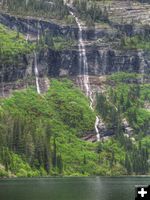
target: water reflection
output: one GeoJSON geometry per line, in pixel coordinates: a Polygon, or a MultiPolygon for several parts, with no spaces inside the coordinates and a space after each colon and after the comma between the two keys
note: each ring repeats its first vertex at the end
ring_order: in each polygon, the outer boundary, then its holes
{"type": "Polygon", "coordinates": [[[0,199],[5,200],[121,200],[134,200],[134,185],[140,184],[141,185],[145,185],[150,184],[150,177],[122,177],[118,178],[104,177],[95,177],[93,178],[47,178],[27,179],[5,180],[0,180],[0,199]]]}

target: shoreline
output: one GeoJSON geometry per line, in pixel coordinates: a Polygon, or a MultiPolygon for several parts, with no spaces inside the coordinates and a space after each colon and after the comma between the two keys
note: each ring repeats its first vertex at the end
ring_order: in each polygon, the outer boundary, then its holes
{"type": "Polygon", "coordinates": [[[102,176],[98,175],[100,176],[47,176],[31,177],[5,177],[1,178],[0,176],[0,181],[3,180],[19,180],[24,179],[28,180],[39,179],[57,179],[72,178],[150,178],[150,175],[129,175],[113,176],[102,176]]]}

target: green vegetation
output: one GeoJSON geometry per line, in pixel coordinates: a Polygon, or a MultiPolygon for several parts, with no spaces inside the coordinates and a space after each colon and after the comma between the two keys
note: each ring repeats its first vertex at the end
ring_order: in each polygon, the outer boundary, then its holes
{"type": "MultiPolygon", "coordinates": [[[[129,96],[128,98],[130,102],[130,107],[123,111],[125,105],[128,105],[127,94],[129,95],[133,89],[133,84],[129,85],[123,90],[124,83],[117,83],[112,90],[107,90],[109,101],[103,96],[98,95],[98,100],[97,109],[110,128],[116,130],[116,135],[109,140],[93,143],[81,139],[86,133],[94,130],[95,114],[89,107],[88,99],[74,86],[72,82],[65,79],[59,80],[52,79],[49,91],[43,96],[38,95],[33,89],[28,89],[27,91],[15,92],[12,97],[5,99],[1,99],[0,106],[0,163],[4,166],[0,168],[1,177],[8,176],[17,176],[26,177],[52,175],[80,176],[95,175],[115,175],[138,174],[147,174],[150,170],[147,162],[149,154],[148,152],[149,146],[149,136],[144,136],[144,129],[142,124],[132,118],[133,123],[129,120],[131,125],[136,123],[135,132],[135,139],[134,143],[130,138],[126,138],[120,124],[123,117],[129,118],[132,108],[131,104],[138,104],[129,96]],[[115,111],[114,107],[120,107],[120,112],[115,111]],[[124,101],[120,106],[120,102],[123,94],[124,101]],[[137,125],[140,130],[140,133],[136,131],[137,125]],[[141,161],[139,165],[135,165],[139,160],[141,161]],[[138,141],[142,136],[142,142],[138,141]],[[102,98],[106,100],[103,103],[102,98]],[[142,167],[144,164],[145,168],[142,167]]],[[[140,99],[135,101],[141,101],[141,106],[146,94],[142,84],[140,99]]],[[[136,112],[141,111],[140,105],[136,112]]],[[[137,116],[143,118],[143,114],[137,116]]],[[[115,76],[121,76],[119,74],[115,76]]],[[[112,76],[112,81],[114,76],[112,76]]]]}
{"type": "Polygon", "coordinates": [[[74,7],[77,9],[78,13],[82,19],[86,21],[88,26],[90,26],[94,25],[95,22],[106,22],[110,21],[108,19],[108,15],[107,10],[106,8],[102,9],[98,2],[99,1],[83,0],[75,0],[73,3],[74,7]]]}
{"type": "Polygon", "coordinates": [[[69,13],[67,8],[64,4],[63,0],[53,0],[49,1],[45,0],[37,0],[39,1],[31,0],[9,0],[5,1],[2,1],[2,10],[6,10],[8,12],[12,14],[24,16],[29,16],[40,17],[48,19],[63,20],[67,20],[69,13]]]}
{"type": "Polygon", "coordinates": [[[0,24],[0,58],[1,64],[12,63],[13,63],[18,59],[20,55],[22,55],[30,53],[34,49],[34,45],[32,45],[26,42],[22,35],[18,32],[17,31],[13,31],[0,24]]]}
{"type": "Polygon", "coordinates": [[[111,175],[115,175],[128,174],[123,164],[125,159],[125,152],[123,147],[121,147],[120,143],[113,139],[104,142],[96,143],[92,143],[81,139],[86,132],[93,130],[95,119],[95,114],[89,107],[89,103],[86,97],[69,81],[64,79],[60,81],[54,79],[51,82],[51,86],[48,92],[45,96],[40,96],[32,89],[28,89],[27,91],[17,92],[10,98],[5,99],[1,99],[0,116],[0,162],[5,168],[5,172],[18,176],[32,176],[53,175],[111,175]]]}
{"type": "MultiPolygon", "coordinates": [[[[87,99],[81,94],[79,90],[75,88],[70,82],[66,81],[61,82],[53,80],[51,84],[51,88],[46,96],[40,96],[33,90],[24,91],[15,93],[10,99],[6,99],[1,101],[1,122],[0,126],[1,140],[1,147],[9,147],[9,150],[21,155],[24,160],[29,163],[31,167],[40,170],[41,167],[43,167],[47,173],[57,173],[58,162],[60,166],[63,158],[64,159],[62,144],[66,149],[67,155],[71,149],[66,147],[69,139],[70,141],[70,147],[71,145],[75,146],[75,143],[72,144],[72,140],[77,142],[77,146],[78,144],[77,139],[74,135],[81,135],[84,131],[91,130],[93,126],[95,118],[95,115],[89,108],[87,99]],[[9,123],[6,125],[6,121],[9,123]],[[49,156],[51,153],[51,157],[49,156]]],[[[9,166],[8,170],[11,170],[11,166],[9,166]]],[[[72,159],[76,159],[75,155],[72,159]]],[[[76,156],[78,157],[78,153],[76,156]]]]}
{"type": "Polygon", "coordinates": [[[121,47],[128,49],[139,49],[148,50],[149,52],[150,48],[150,38],[146,38],[142,36],[138,35],[137,35],[130,37],[126,37],[122,39],[121,43],[121,47]]]}
{"type": "Polygon", "coordinates": [[[47,174],[41,166],[40,170],[32,169],[31,168],[28,163],[27,163],[18,155],[9,150],[7,147],[1,147],[0,150],[0,162],[4,164],[1,166],[0,167],[0,177],[11,177],[15,176],[20,177],[28,177],[39,176],[43,176],[47,174]]]}
{"type": "Polygon", "coordinates": [[[114,126],[114,125],[116,121],[116,125],[118,125],[121,118],[123,119],[124,118],[128,119],[130,126],[134,129],[134,133],[138,134],[139,133],[143,133],[143,134],[149,131],[150,125],[150,112],[144,107],[145,105],[145,101],[150,104],[150,97],[149,99],[150,91],[149,89],[150,85],[148,84],[138,84],[137,81],[140,77],[142,75],[136,74],[130,74],[122,72],[121,73],[117,73],[112,75],[108,78],[108,83],[115,85],[112,87],[108,87],[107,94],[102,94],[98,95],[98,103],[99,101],[100,105],[98,105],[98,108],[101,113],[103,117],[107,122],[111,124],[110,126],[114,126]]]}
{"type": "Polygon", "coordinates": [[[108,76],[108,81],[116,82],[115,83],[115,84],[119,83],[118,84],[121,82],[122,83],[129,83],[134,81],[138,81],[138,79],[142,78],[142,75],[141,74],[133,73],[119,72],[120,73],[116,73],[112,74],[109,78],[108,76]]]}
{"type": "MultiPolygon", "coordinates": [[[[89,100],[84,95],[71,81],[64,79],[58,80],[52,79],[49,91],[43,95],[38,95],[33,88],[14,93],[10,98],[0,99],[0,177],[22,177],[45,176],[50,175],[54,176],[59,175],[73,176],[102,175],[115,175],[146,174],[150,174],[149,158],[150,150],[150,112],[148,109],[150,106],[150,84],[141,83],[140,80],[144,75],[133,73],[128,73],[120,72],[108,76],[106,83],[106,89],[103,93],[97,94],[97,101],[96,110],[106,124],[108,132],[113,133],[112,138],[105,138],[100,142],[93,143],[83,140],[84,136],[89,133],[94,135],[94,126],[96,113],[89,108],[89,100]]],[[[65,38],[61,36],[52,35],[51,31],[45,30],[40,36],[40,40],[35,44],[28,43],[19,32],[10,30],[4,26],[0,24],[0,60],[3,68],[8,64],[12,65],[17,63],[20,56],[30,53],[36,48],[39,50],[46,48],[50,48],[55,51],[68,50],[72,48],[76,42],[65,38]]],[[[50,2],[43,0],[38,1],[32,0],[28,1],[22,0],[10,0],[2,2],[2,8],[8,12],[20,15],[41,17],[74,22],[62,0],[53,0],[50,2]]],[[[76,0],[74,3],[77,13],[83,20],[87,21],[87,25],[90,26],[102,21],[107,24],[108,18],[107,10],[101,10],[98,1],[76,0]]],[[[121,44],[124,49],[137,49],[150,50],[150,45],[149,38],[144,38],[140,36],[129,37],[123,38],[121,44]]]]}
{"type": "MultiPolygon", "coordinates": [[[[53,0],[49,1],[45,0],[39,0],[37,1],[33,0],[27,1],[29,0],[9,0],[5,1],[2,1],[1,9],[6,11],[12,14],[24,16],[29,16],[40,17],[48,19],[53,19],[58,21],[60,20],[66,23],[74,23],[74,19],[73,18],[69,13],[67,6],[65,5],[63,0],[53,0]]],[[[102,9],[98,2],[110,2],[112,1],[102,0],[97,1],[89,0],[74,0],[73,4],[76,9],[77,9],[78,13],[87,23],[88,26],[93,25],[94,22],[105,21],[109,22],[108,21],[108,15],[107,10],[106,8],[102,9]]]]}
{"type": "Polygon", "coordinates": [[[150,105],[150,84],[136,84],[137,80],[139,79],[141,75],[124,73],[120,72],[122,73],[118,73],[111,75],[108,79],[108,84],[114,85],[108,88],[105,93],[97,95],[97,109],[103,119],[106,123],[109,129],[111,129],[115,135],[116,139],[124,146],[126,152],[125,165],[129,174],[144,174],[149,172],[149,167],[148,163],[149,155],[148,151],[149,145],[149,138],[148,134],[150,133],[150,111],[145,108],[145,101],[150,105]],[[128,132],[123,125],[124,120],[128,122],[128,128],[129,126],[128,132]],[[127,137],[123,135],[128,133],[127,137]],[[145,144],[147,137],[147,142],[145,146],[145,144]],[[140,141],[142,137],[142,142],[140,141]]]}
{"type": "Polygon", "coordinates": [[[56,51],[59,51],[69,49],[75,45],[75,41],[74,41],[70,39],[65,39],[64,37],[58,36],[57,37],[52,35],[51,33],[47,31],[43,32],[40,37],[40,41],[36,44],[27,42],[22,34],[17,31],[12,30],[1,24],[0,25],[0,58],[1,64],[5,65],[13,63],[13,64],[18,63],[18,60],[20,57],[30,53],[32,53],[35,48],[40,49],[38,50],[45,48],[50,48],[56,51]]]}
{"type": "Polygon", "coordinates": [[[70,49],[74,44],[74,43],[71,39],[69,40],[68,38],[68,40],[61,37],[53,37],[53,46],[52,47],[55,51],[60,50],[70,49]]]}
{"type": "Polygon", "coordinates": [[[41,33],[40,39],[38,43],[37,49],[38,47],[38,49],[49,48],[55,51],[68,50],[72,48],[76,43],[76,42],[71,39],[68,39],[64,37],[60,36],[56,36],[52,35],[49,31],[47,31],[42,34],[41,33]]]}

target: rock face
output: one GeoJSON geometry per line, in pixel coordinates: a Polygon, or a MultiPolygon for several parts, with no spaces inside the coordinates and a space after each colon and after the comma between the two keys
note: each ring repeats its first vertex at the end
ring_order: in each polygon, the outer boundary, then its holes
{"type": "MultiPolygon", "coordinates": [[[[145,73],[149,74],[150,72],[150,52],[132,51],[118,51],[110,49],[106,50],[92,50],[92,49],[87,52],[88,63],[89,65],[89,75],[99,75],[110,74],[114,72],[122,71],[127,72],[134,72],[141,73],[142,69],[145,73]],[[144,60],[144,66],[143,63],[143,58],[144,60]]],[[[44,57],[41,56],[40,60],[41,64],[45,62],[45,65],[47,65],[48,71],[47,71],[49,76],[55,76],[53,77],[65,75],[74,76],[79,75],[78,58],[78,54],[80,53],[76,50],[56,51],[56,52],[49,49],[46,56],[44,57]],[[63,75],[62,71],[66,72],[63,75]]]]}
{"type": "Polygon", "coordinates": [[[14,64],[8,64],[4,65],[4,64],[0,66],[0,96],[5,96],[9,95],[10,91],[20,89],[22,89],[28,86],[29,85],[33,85],[34,83],[34,79],[30,78],[34,76],[34,71],[33,69],[34,65],[33,60],[34,62],[33,55],[22,55],[24,56],[20,56],[14,64]]]}
{"type": "Polygon", "coordinates": [[[52,34],[56,36],[59,35],[64,35],[67,37],[72,38],[77,37],[77,35],[78,31],[76,27],[65,26],[61,26],[52,22],[44,21],[40,19],[28,18],[22,18],[13,16],[6,14],[0,14],[0,23],[1,23],[11,28],[12,29],[18,30],[20,32],[24,34],[26,34],[28,33],[36,37],[39,29],[40,33],[44,32],[44,30],[49,30],[52,34]]]}
{"type": "MultiPolygon", "coordinates": [[[[85,44],[87,52],[87,57],[89,68],[89,75],[96,76],[105,75],[120,71],[129,72],[133,72],[149,74],[150,72],[150,52],[139,50],[127,50],[120,48],[120,43],[122,35],[133,36],[138,33],[146,37],[150,35],[150,27],[146,25],[149,14],[146,15],[150,9],[150,5],[148,4],[141,5],[140,3],[136,4],[118,1],[116,4],[108,5],[109,24],[97,25],[96,24],[95,29],[85,29],[84,32],[85,44]],[[136,21],[136,11],[138,11],[139,21],[136,21]],[[124,20],[116,21],[122,16],[126,16],[124,20]],[[141,26],[142,22],[145,26],[141,26]]],[[[46,50],[41,50],[37,56],[38,62],[39,75],[41,78],[47,75],[52,77],[67,76],[71,76],[73,77],[79,75],[79,63],[78,59],[79,55],[78,46],[75,46],[71,49],[53,51],[50,47],[46,50]]],[[[53,35],[65,37],[66,39],[70,38],[74,40],[78,40],[78,28],[74,26],[63,26],[39,19],[25,18],[19,18],[5,14],[0,14],[0,23],[4,24],[13,29],[21,31],[25,36],[28,32],[31,36],[31,40],[35,40],[38,34],[41,34],[45,30],[49,30],[53,35]]],[[[0,80],[1,96],[3,90],[9,91],[9,89],[10,85],[16,85],[10,88],[10,89],[24,87],[29,84],[33,84],[34,80],[30,80],[34,75],[34,60],[33,55],[23,55],[18,61],[17,65],[0,66],[0,80]],[[22,80],[21,85],[17,85],[18,80],[22,80]]]]}

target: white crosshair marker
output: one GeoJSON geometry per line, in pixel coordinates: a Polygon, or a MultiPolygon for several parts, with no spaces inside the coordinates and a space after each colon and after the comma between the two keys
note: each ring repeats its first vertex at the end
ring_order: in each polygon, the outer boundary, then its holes
{"type": "Polygon", "coordinates": [[[147,194],[147,191],[144,190],[144,188],[141,188],[141,191],[138,191],[138,194],[142,195],[140,196],[142,197],[146,196],[144,195],[147,194]]]}

